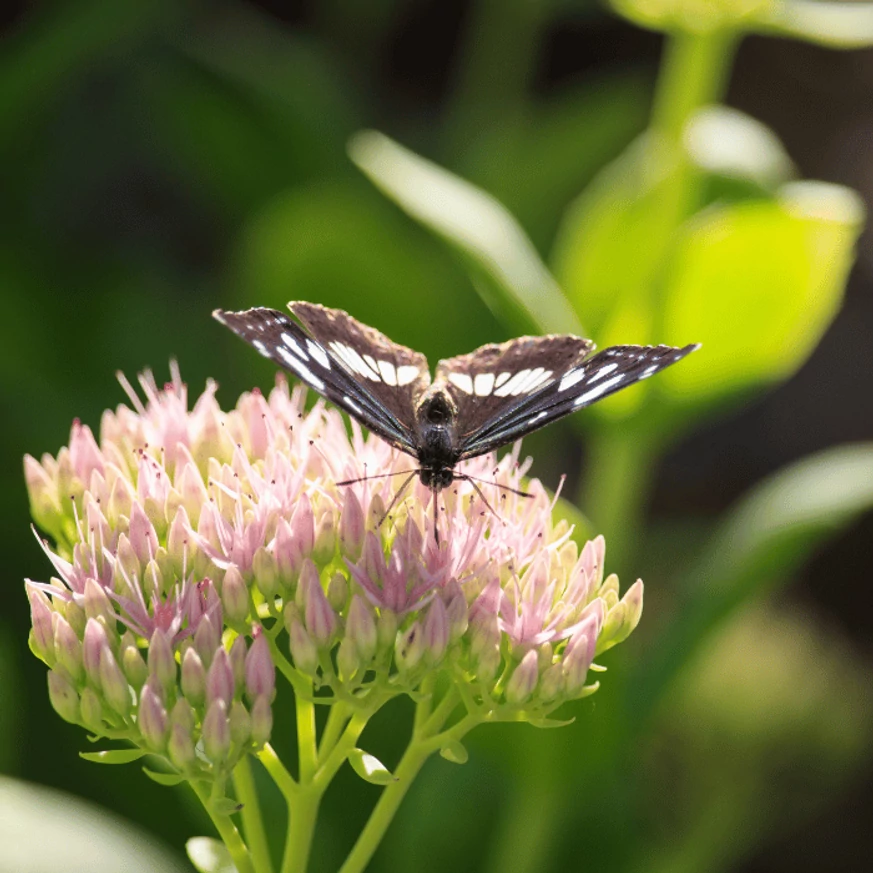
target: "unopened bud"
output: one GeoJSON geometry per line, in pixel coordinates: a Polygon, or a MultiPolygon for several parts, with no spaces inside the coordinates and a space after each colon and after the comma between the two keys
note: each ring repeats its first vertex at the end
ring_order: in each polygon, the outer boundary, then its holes
{"type": "Polygon", "coordinates": [[[166,692],[175,686],[177,679],[176,664],[173,650],[167,635],[159,629],[155,629],[150,641],[148,649],[148,668],[150,674],[166,692]]]}
{"type": "Polygon", "coordinates": [[[262,695],[256,699],[251,711],[252,733],[252,741],[259,748],[269,741],[272,729],[273,721],[271,706],[270,701],[266,695],[262,695]]]}
{"type": "Polygon", "coordinates": [[[394,646],[397,635],[398,622],[396,614],[393,610],[383,608],[376,622],[378,646],[378,651],[384,651],[394,646]]]}
{"type": "Polygon", "coordinates": [[[222,583],[221,594],[221,600],[226,616],[230,622],[238,624],[244,622],[248,615],[249,609],[249,592],[245,582],[240,572],[235,565],[231,565],[226,572],[222,583]]]}
{"type": "Polygon", "coordinates": [[[108,639],[103,623],[93,618],[89,618],[85,628],[83,643],[83,662],[84,668],[91,682],[99,687],[100,681],[100,661],[104,650],[108,650],[108,639]]]}
{"type": "Polygon", "coordinates": [[[328,601],[335,611],[340,612],[344,609],[348,601],[349,589],[348,582],[343,574],[339,572],[335,572],[332,576],[328,585],[327,592],[328,601]]]}
{"type": "Polygon", "coordinates": [[[347,636],[341,640],[337,654],[337,666],[340,680],[345,683],[350,682],[359,671],[361,664],[361,660],[357,650],[354,644],[350,638],[347,636]]]}
{"type": "Polygon", "coordinates": [[[375,655],[378,641],[376,623],[371,610],[358,594],[352,596],[346,624],[346,638],[354,643],[361,658],[366,662],[371,661],[375,655]]]}
{"type": "Polygon", "coordinates": [[[103,706],[99,696],[95,690],[88,685],[83,690],[80,696],[80,704],[81,720],[83,725],[96,733],[102,733],[105,727],[103,719],[103,706]]]}
{"type": "Polygon", "coordinates": [[[445,653],[449,638],[449,623],[447,611],[440,597],[435,597],[428,609],[423,628],[424,644],[428,658],[433,663],[439,661],[445,653]]]}
{"type": "Polygon", "coordinates": [[[129,713],[131,706],[131,697],[130,688],[126,679],[110,649],[107,645],[101,653],[99,670],[101,686],[105,700],[113,710],[121,716],[125,716],[129,713]]]}
{"type": "Polygon", "coordinates": [[[328,509],[321,515],[317,526],[313,549],[313,558],[321,565],[327,564],[335,555],[337,538],[336,523],[333,511],[328,509]]]}
{"type": "Polygon", "coordinates": [[[185,772],[194,764],[196,757],[195,748],[190,732],[178,724],[173,724],[170,729],[170,734],[167,749],[171,762],[180,770],[185,772]]]}
{"type": "Polygon", "coordinates": [[[524,657],[511,676],[506,687],[506,699],[511,704],[518,705],[527,701],[532,695],[538,680],[538,658],[536,650],[531,650],[524,657]]]}
{"type": "Polygon", "coordinates": [[[251,734],[251,718],[243,703],[239,700],[235,700],[231,705],[229,716],[230,734],[232,742],[240,747],[244,745],[249,741],[251,734]]]}
{"type": "Polygon", "coordinates": [[[205,700],[206,678],[206,672],[202,661],[197,651],[193,647],[189,647],[182,658],[181,679],[181,687],[186,699],[195,707],[201,706],[205,700]]]}
{"type": "Polygon", "coordinates": [[[219,764],[224,762],[229,751],[231,739],[227,715],[227,707],[224,700],[217,697],[209,706],[203,723],[202,736],[207,757],[214,763],[219,764]]]}
{"type": "Polygon", "coordinates": [[[395,658],[398,668],[403,671],[412,671],[420,662],[425,652],[425,647],[422,629],[418,622],[414,622],[407,630],[398,632],[395,647],[395,658]]]}
{"type": "Polygon", "coordinates": [[[167,713],[161,701],[150,684],[146,682],[141,691],[137,717],[137,724],[144,739],[151,749],[157,752],[163,751],[167,737],[168,727],[167,713]]]}
{"type": "Polygon", "coordinates": [[[49,665],[53,665],[55,658],[55,645],[51,606],[49,600],[44,593],[32,585],[28,585],[27,592],[31,608],[31,618],[33,628],[31,638],[33,652],[49,665]]]}
{"type": "Polygon", "coordinates": [[[83,676],[82,645],[69,623],[58,613],[53,613],[55,653],[57,660],[67,671],[73,680],[79,683],[83,676]]]}
{"type": "Polygon", "coordinates": [[[348,490],[344,494],[344,500],[340,518],[339,531],[340,548],[344,556],[354,563],[360,556],[365,534],[365,525],[364,514],[359,501],[352,491],[348,490]]]}
{"type": "Polygon", "coordinates": [[[102,586],[90,577],[86,580],[83,597],[86,616],[90,619],[102,618],[107,623],[115,621],[115,614],[108,597],[102,586]]]}
{"type": "Polygon", "coordinates": [[[261,546],[255,552],[252,563],[252,569],[255,585],[267,601],[275,597],[278,592],[279,584],[279,572],[275,557],[265,547],[261,546]]]}
{"type": "Polygon", "coordinates": [[[48,674],[48,687],[51,704],[57,713],[66,721],[73,723],[78,723],[80,718],[79,699],[74,686],[67,676],[51,669],[48,674]]]}
{"type": "Polygon", "coordinates": [[[223,700],[228,708],[234,696],[234,680],[232,668],[228,654],[224,647],[219,648],[207,673],[206,682],[206,695],[207,705],[218,699],[223,700]]]}
{"type": "Polygon", "coordinates": [[[275,689],[275,669],[270,652],[269,645],[262,629],[258,624],[252,628],[253,640],[245,660],[245,681],[246,693],[251,701],[260,695],[265,695],[272,699],[275,689]]]}
{"type": "Polygon", "coordinates": [[[295,668],[306,675],[313,676],[317,674],[319,664],[318,657],[318,650],[300,620],[293,620],[289,629],[289,649],[295,668]]]}

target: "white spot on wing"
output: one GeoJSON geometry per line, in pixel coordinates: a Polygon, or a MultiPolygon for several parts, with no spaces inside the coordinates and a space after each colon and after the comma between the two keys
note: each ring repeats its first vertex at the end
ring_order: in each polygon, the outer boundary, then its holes
{"type": "Polygon", "coordinates": [[[453,384],[462,391],[467,394],[473,394],[474,387],[473,385],[473,381],[469,374],[457,372],[451,372],[448,376],[448,381],[453,384]]]}
{"type": "Polygon", "coordinates": [[[618,368],[619,364],[615,362],[601,366],[597,372],[588,379],[589,383],[592,383],[608,375],[618,368]]]}
{"type": "Polygon", "coordinates": [[[583,379],[585,375],[585,371],[584,367],[578,367],[569,371],[564,375],[559,384],[558,389],[560,391],[565,391],[583,379]]]}
{"type": "Polygon", "coordinates": [[[260,340],[253,340],[252,344],[260,354],[266,357],[270,357],[270,353],[265,344],[260,340]]]}
{"type": "Polygon", "coordinates": [[[292,350],[301,360],[306,360],[307,356],[294,337],[290,334],[283,331],[281,335],[282,340],[288,348],[292,350]]]}
{"type": "Polygon", "coordinates": [[[416,379],[419,373],[419,368],[412,365],[401,365],[397,370],[397,385],[402,386],[407,385],[416,379]]]}
{"type": "Polygon", "coordinates": [[[512,373],[505,371],[501,373],[496,377],[494,388],[497,388],[503,385],[510,377],[512,373]]]}
{"type": "Polygon", "coordinates": [[[318,344],[309,338],[306,344],[311,356],[324,368],[330,370],[330,362],[328,357],[323,348],[318,344]]]}
{"type": "Polygon", "coordinates": [[[517,390],[518,386],[524,383],[531,373],[530,369],[523,369],[517,373],[493,393],[497,396],[504,396],[515,395],[517,390]]]}
{"type": "Polygon", "coordinates": [[[378,363],[378,367],[383,381],[390,386],[395,386],[397,383],[397,376],[395,368],[391,362],[380,360],[378,363]]]}
{"type": "Polygon", "coordinates": [[[595,400],[617,385],[625,379],[625,374],[621,373],[590,389],[575,399],[573,405],[577,407],[585,405],[595,400]]]}
{"type": "Polygon", "coordinates": [[[659,368],[658,364],[654,364],[650,366],[638,377],[640,380],[648,378],[656,372],[659,368]]]}
{"type": "Polygon", "coordinates": [[[474,393],[478,396],[488,396],[494,388],[495,378],[493,373],[480,373],[475,376],[474,383],[474,393]]]}
{"type": "Polygon", "coordinates": [[[280,355],[286,362],[289,368],[293,371],[305,382],[312,387],[319,391],[323,391],[325,386],[324,382],[312,373],[298,358],[293,355],[286,349],[281,346],[277,346],[277,350],[280,355]]]}

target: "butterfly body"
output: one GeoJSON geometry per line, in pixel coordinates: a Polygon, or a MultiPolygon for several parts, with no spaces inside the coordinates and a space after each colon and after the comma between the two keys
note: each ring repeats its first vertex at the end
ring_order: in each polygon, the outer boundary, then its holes
{"type": "Polygon", "coordinates": [[[393,446],[417,459],[419,480],[435,494],[463,476],[456,469],[460,461],[488,453],[676,363],[699,346],[613,346],[593,355],[594,343],[572,335],[521,337],[504,343],[486,345],[466,355],[439,361],[433,382],[425,356],[396,343],[342,311],[298,300],[287,305],[299,323],[277,310],[256,308],[240,312],[214,311],[214,316],[269,359],[294,375],[393,446]]]}

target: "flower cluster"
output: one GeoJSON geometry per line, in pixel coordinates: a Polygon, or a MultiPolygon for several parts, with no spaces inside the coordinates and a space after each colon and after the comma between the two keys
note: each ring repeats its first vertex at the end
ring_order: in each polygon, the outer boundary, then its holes
{"type": "Polygon", "coordinates": [[[298,692],[341,700],[351,706],[369,696],[414,692],[428,675],[444,670],[467,706],[520,717],[541,717],[564,701],[591,693],[586,677],[596,655],[629,635],[642,609],[642,582],[636,582],[620,600],[617,577],[604,578],[604,541],[599,537],[578,550],[567,522],[552,523],[553,500],[536,480],[526,481],[516,453],[468,461],[463,471],[487,483],[458,482],[440,494],[436,514],[420,482],[395,499],[414,462],[375,437],[364,438],[353,421],[350,437],[340,414],[320,401],[307,413],[302,389],[290,390],[282,379],[269,396],[246,392],[231,412],[221,412],[211,383],[189,411],[185,386],[175,372],[172,382],[159,389],[149,373],[140,378],[145,404],[124,381],[133,405],[103,414],[99,444],[88,427],[74,422],[69,444],[57,457],[25,458],[25,471],[35,523],[55,541],[41,541],[57,575],[47,583],[27,581],[33,621],[31,648],[49,667],[49,691],[57,712],[98,735],[128,739],[147,751],[163,754],[185,775],[231,767],[241,754],[261,748],[270,735],[277,666],[298,692]]]}

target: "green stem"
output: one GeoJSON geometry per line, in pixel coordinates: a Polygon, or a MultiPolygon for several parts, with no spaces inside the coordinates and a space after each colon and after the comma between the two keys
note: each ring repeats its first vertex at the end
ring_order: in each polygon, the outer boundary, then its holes
{"type": "Polygon", "coordinates": [[[355,747],[359,738],[369,719],[376,710],[372,708],[355,714],[351,719],[330,753],[321,763],[312,783],[315,789],[322,793],[326,790],[329,784],[350,753],[355,747]]]}
{"type": "Polygon", "coordinates": [[[268,742],[257,755],[262,764],[279,788],[286,800],[290,803],[292,797],[296,796],[299,786],[268,742]]]}
{"type": "Polygon", "coordinates": [[[383,791],[381,796],[347,859],[340,869],[340,873],[362,873],[371,859],[386,832],[415,777],[433,750],[413,741],[407,748],[394,774],[395,779],[383,791]]]}
{"type": "Polygon", "coordinates": [[[206,811],[233,860],[237,873],[258,873],[253,865],[252,858],[241,836],[229,816],[219,813],[215,810],[211,800],[210,789],[204,787],[196,782],[190,782],[191,786],[206,811]]]}
{"type": "Polygon", "coordinates": [[[325,758],[332,751],[340,737],[350,717],[349,708],[344,702],[338,701],[330,707],[327,719],[318,748],[318,759],[321,763],[325,758]]]}
{"type": "Polygon", "coordinates": [[[234,769],[233,776],[237,798],[242,805],[241,815],[243,828],[255,868],[260,873],[274,873],[256,787],[252,772],[250,758],[244,754],[234,769]]]}
{"type": "Polygon", "coordinates": [[[281,873],[305,873],[310,855],[322,792],[309,786],[303,790],[299,791],[289,803],[288,828],[282,864],[281,873]]]}
{"type": "Polygon", "coordinates": [[[316,770],[318,757],[315,718],[315,707],[309,696],[312,690],[310,685],[307,696],[295,695],[299,767],[299,785],[304,786],[311,782],[316,770]]]}

